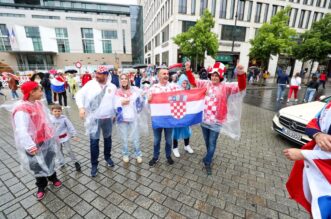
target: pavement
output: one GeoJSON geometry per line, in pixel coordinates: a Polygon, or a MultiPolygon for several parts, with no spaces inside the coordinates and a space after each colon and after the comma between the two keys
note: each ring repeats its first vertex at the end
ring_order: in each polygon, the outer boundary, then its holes
{"type": "MultiPolygon", "coordinates": [[[[141,146],[143,154],[143,163],[138,165],[133,158],[127,165],[122,162],[121,147],[116,129],[113,130],[113,140],[112,157],[115,163],[115,168],[108,168],[102,157],[103,143],[101,142],[99,173],[95,178],[90,178],[90,166],[89,139],[84,134],[83,122],[78,118],[78,110],[74,103],[70,100],[71,109],[67,109],[63,112],[71,119],[78,132],[79,142],[72,142],[73,148],[82,166],[82,172],[76,172],[72,163],[58,171],[59,178],[63,181],[63,185],[59,190],[50,186],[46,198],[40,202],[36,200],[35,195],[36,190],[35,179],[29,174],[20,169],[15,146],[9,113],[0,108],[0,219],[5,218],[135,218],[149,219],[164,218],[219,218],[224,219],[253,218],[273,218],[277,219],[298,218],[310,218],[303,208],[298,206],[293,200],[289,199],[285,185],[293,163],[285,159],[282,154],[282,150],[293,145],[271,131],[272,119],[275,112],[254,104],[254,96],[248,89],[247,104],[243,105],[241,128],[241,139],[236,141],[222,135],[219,138],[214,160],[212,176],[207,176],[201,162],[205,149],[200,126],[193,126],[193,134],[190,141],[195,153],[191,154],[184,153],[183,142],[178,143],[181,154],[181,158],[174,158],[175,164],[170,166],[166,163],[163,140],[159,164],[152,168],[148,166],[148,162],[152,157],[153,145],[152,129],[147,136],[141,136],[141,146]]],[[[263,99],[269,99],[266,95],[263,99]]]]}

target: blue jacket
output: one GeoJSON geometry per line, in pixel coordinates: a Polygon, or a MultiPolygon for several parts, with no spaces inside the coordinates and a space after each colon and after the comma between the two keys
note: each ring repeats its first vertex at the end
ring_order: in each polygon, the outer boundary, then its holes
{"type": "Polygon", "coordinates": [[[289,79],[288,75],[284,74],[280,74],[282,75],[278,75],[277,79],[277,83],[280,84],[289,84],[289,79]]]}

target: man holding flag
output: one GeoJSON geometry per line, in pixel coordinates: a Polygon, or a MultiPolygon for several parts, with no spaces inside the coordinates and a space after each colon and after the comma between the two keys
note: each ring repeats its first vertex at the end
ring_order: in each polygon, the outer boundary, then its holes
{"type": "Polygon", "coordinates": [[[331,157],[331,102],[329,102],[313,120],[309,122],[306,128],[306,132],[313,140],[305,145],[301,149],[293,148],[284,150],[284,154],[288,159],[296,161],[290,175],[286,186],[291,198],[295,200],[300,204],[311,214],[314,219],[326,219],[331,218],[331,157]]]}

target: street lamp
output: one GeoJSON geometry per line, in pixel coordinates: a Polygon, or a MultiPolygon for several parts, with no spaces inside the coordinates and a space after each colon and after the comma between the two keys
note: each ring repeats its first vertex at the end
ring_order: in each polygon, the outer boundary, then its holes
{"type": "Polygon", "coordinates": [[[235,36],[234,32],[236,32],[237,23],[238,13],[239,3],[241,2],[245,2],[245,0],[238,0],[238,2],[236,10],[235,21],[234,28],[232,30],[232,46],[231,51],[233,54],[234,48],[235,36]]]}

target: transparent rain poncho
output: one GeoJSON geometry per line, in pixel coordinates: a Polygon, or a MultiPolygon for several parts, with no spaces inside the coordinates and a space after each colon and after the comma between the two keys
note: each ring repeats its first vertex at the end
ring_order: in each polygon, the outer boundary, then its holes
{"type": "Polygon", "coordinates": [[[205,100],[205,106],[203,116],[203,122],[200,124],[204,127],[212,130],[216,132],[219,132],[228,136],[235,140],[239,140],[241,131],[240,121],[241,119],[242,106],[243,98],[245,95],[245,90],[239,91],[238,82],[227,83],[223,82],[216,86],[212,86],[211,81],[203,80],[199,80],[198,87],[206,87],[207,89],[205,100]]]}
{"type": "Polygon", "coordinates": [[[19,158],[21,163],[21,167],[29,171],[36,177],[46,177],[52,175],[59,166],[58,160],[63,159],[59,149],[59,145],[54,136],[54,129],[50,120],[48,109],[39,101],[35,101],[34,103],[27,101],[19,101],[11,106],[8,105],[4,107],[11,110],[12,118],[11,116],[14,133],[15,141],[19,158]],[[34,156],[28,153],[29,149],[34,146],[37,146],[37,152],[34,156]]]}

